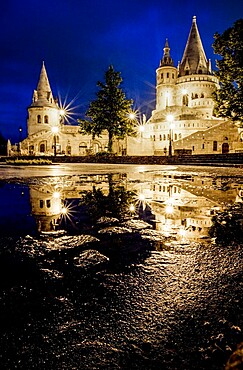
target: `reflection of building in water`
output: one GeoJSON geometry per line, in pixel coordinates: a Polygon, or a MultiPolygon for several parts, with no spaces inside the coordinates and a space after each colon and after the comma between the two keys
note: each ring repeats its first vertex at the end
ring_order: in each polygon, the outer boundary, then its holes
{"type": "Polygon", "coordinates": [[[155,216],[155,225],[156,229],[165,233],[173,234],[180,238],[196,239],[207,235],[210,227],[212,223],[211,219],[215,212],[220,209],[225,205],[240,200],[242,191],[239,191],[238,186],[233,184],[229,184],[229,179],[220,177],[216,178],[189,175],[185,176],[166,174],[154,174],[142,189],[142,198],[150,204],[152,214],[155,216]]]}
{"type": "Polygon", "coordinates": [[[50,231],[55,230],[56,226],[58,225],[58,221],[61,215],[62,209],[62,202],[59,191],[58,193],[54,188],[52,192],[49,187],[45,186],[39,186],[41,187],[34,186],[30,186],[30,198],[32,210],[32,214],[35,216],[38,229],[38,231],[50,231]]]}
{"type": "Polygon", "coordinates": [[[68,177],[52,181],[52,185],[45,184],[40,186],[30,185],[30,197],[32,208],[32,213],[36,218],[39,231],[49,231],[58,229],[60,222],[68,210],[65,207],[68,203],[81,198],[81,192],[90,191],[95,187],[101,189],[104,195],[108,194],[112,185],[117,186],[124,186],[125,190],[137,192],[137,209],[139,209],[139,214],[144,220],[152,222],[158,231],[182,238],[195,239],[206,236],[211,225],[211,219],[217,210],[221,209],[228,204],[232,204],[237,201],[242,201],[243,195],[243,191],[239,186],[232,182],[230,178],[224,177],[220,177],[214,178],[190,174],[186,175],[167,173],[144,173],[128,174],[129,178],[123,174],[112,175],[112,179],[105,175],[85,175],[68,177]]]}
{"type": "MultiPolygon", "coordinates": [[[[95,175],[93,176],[87,175],[81,176],[73,176],[69,178],[65,178],[61,183],[59,178],[57,184],[30,185],[30,198],[32,213],[36,220],[38,231],[43,231],[47,232],[56,230],[59,226],[62,218],[66,216],[68,211],[66,205],[69,201],[80,198],[82,192],[92,190],[94,186],[101,188],[104,194],[108,194],[109,188],[108,180],[106,175],[95,175]]],[[[114,180],[117,180],[117,175],[113,176],[114,180]]],[[[123,176],[122,174],[119,179],[123,176]]]]}

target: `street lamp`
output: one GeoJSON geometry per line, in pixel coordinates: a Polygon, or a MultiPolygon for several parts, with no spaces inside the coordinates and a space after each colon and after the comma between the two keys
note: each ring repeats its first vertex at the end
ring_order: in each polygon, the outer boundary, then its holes
{"type": "Polygon", "coordinates": [[[22,151],[20,150],[21,148],[22,134],[22,132],[23,130],[21,126],[19,128],[19,137],[18,152],[22,151]]]}
{"type": "Polygon", "coordinates": [[[60,129],[56,126],[53,126],[51,130],[53,134],[53,140],[54,156],[56,156],[57,152],[57,138],[56,136],[59,130],[60,129]]]}
{"type": "Polygon", "coordinates": [[[175,127],[173,123],[174,119],[174,116],[170,114],[166,116],[167,121],[170,123],[169,140],[169,157],[173,156],[172,155],[172,151],[173,135],[173,131],[174,127],[175,127]]]}

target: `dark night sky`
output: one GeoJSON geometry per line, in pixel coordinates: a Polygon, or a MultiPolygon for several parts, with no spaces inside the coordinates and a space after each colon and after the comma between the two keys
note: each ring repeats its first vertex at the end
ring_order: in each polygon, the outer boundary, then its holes
{"type": "Polygon", "coordinates": [[[95,96],[97,80],[103,80],[104,73],[111,63],[115,69],[121,72],[123,79],[123,87],[128,98],[134,98],[135,106],[148,115],[154,107],[155,91],[155,71],[162,56],[165,39],[168,38],[175,65],[181,60],[191,25],[193,16],[197,15],[197,23],[207,57],[212,59],[212,65],[215,70],[215,57],[212,47],[214,32],[221,33],[232,25],[238,19],[243,17],[243,2],[238,0],[171,1],[153,0],[33,0],[8,0],[1,4],[0,22],[1,26],[0,41],[1,48],[0,69],[1,73],[0,88],[0,132],[13,143],[19,139],[18,128],[23,126],[25,135],[26,129],[27,107],[31,102],[33,91],[37,86],[41,65],[44,60],[54,96],[60,95],[63,101],[66,97],[68,102],[77,97],[73,105],[78,118],[83,116],[89,102],[95,96]]]}

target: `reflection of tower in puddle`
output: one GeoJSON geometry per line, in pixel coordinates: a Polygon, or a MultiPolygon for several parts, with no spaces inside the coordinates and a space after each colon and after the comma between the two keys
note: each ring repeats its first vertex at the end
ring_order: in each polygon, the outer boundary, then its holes
{"type": "Polygon", "coordinates": [[[181,176],[177,174],[174,176],[170,174],[160,175],[153,176],[150,183],[150,191],[151,207],[156,220],[156,228],[166,234],[174,234],[176,238],[195,239],[201,238],[207,236],[212,223],[212,216],[229,204],[233,204],[236,202],[242,202],[243,198],[243,190],[228,177],[217,177],[217,178],[201,176],[185,175],[181,176]]]}
{"type": "Polygon", "coordinates": [[[41,186],[37,187],[37,186],[30,185],[30,199],[32,211],[32,215],[35,217],[38,229],[38,231],[53,231],[57,229],[59,224],[61,213],[62,215],[62,200],[60,194],[57,190],[53,189],[46,185],[41,186]]]}
{"type": "Polygon", "coordinates": [[[181,179],[177,176],[176,180],[172,177],[161,176],[154,178],[150,185],[150,203],[152,212],[155,216],[155,226],[157,230],[168,236],[174,236],[178,239],[195,239],[203,237],[207,235],[212,222],[211,218],[218,206],[217,200],[209,199],[202,194],[195,194],[189,186],[188,188],[186,184],[190,184],[190,179],[181,179]]]}

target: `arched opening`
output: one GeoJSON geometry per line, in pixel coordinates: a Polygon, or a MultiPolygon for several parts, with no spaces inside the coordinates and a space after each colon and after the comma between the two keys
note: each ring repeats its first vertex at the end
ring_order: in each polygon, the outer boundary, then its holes
{"type": "Polygon", "coordinates": [[[45,153],[45,144],[43,143],[40,144],[40,150],[39,148],[40,153],[45,153]]]}
{"type": "Polygon", "coordinates": [[[41,115],[37,115],[37,123],[41,123],[41,115]]]}
{"type": "Polygon", "coordinates": [[[222,146],[222,154],[228,153],[229,151],[229,144],[227,143],[223,143],[222,146]]]}
{"type": "Polygon", "coordinates": [[[30,145],[29,148],[29,153],[30,155],[34,155],[34,145],[30,145]]]}
{"type": "Polygon", "coordinates": [[[48,115],[45,115],[44,118],[44,123],[46,124],[50,123],[48,121],[48,115]]]}
{"type": "Polygon", "coordinates": [[[95,154],[99,152],[100,150],[101,152],[101,146],[98,142],[94,142],[92,146],[93,148],[93,153],[95,154]]]}

